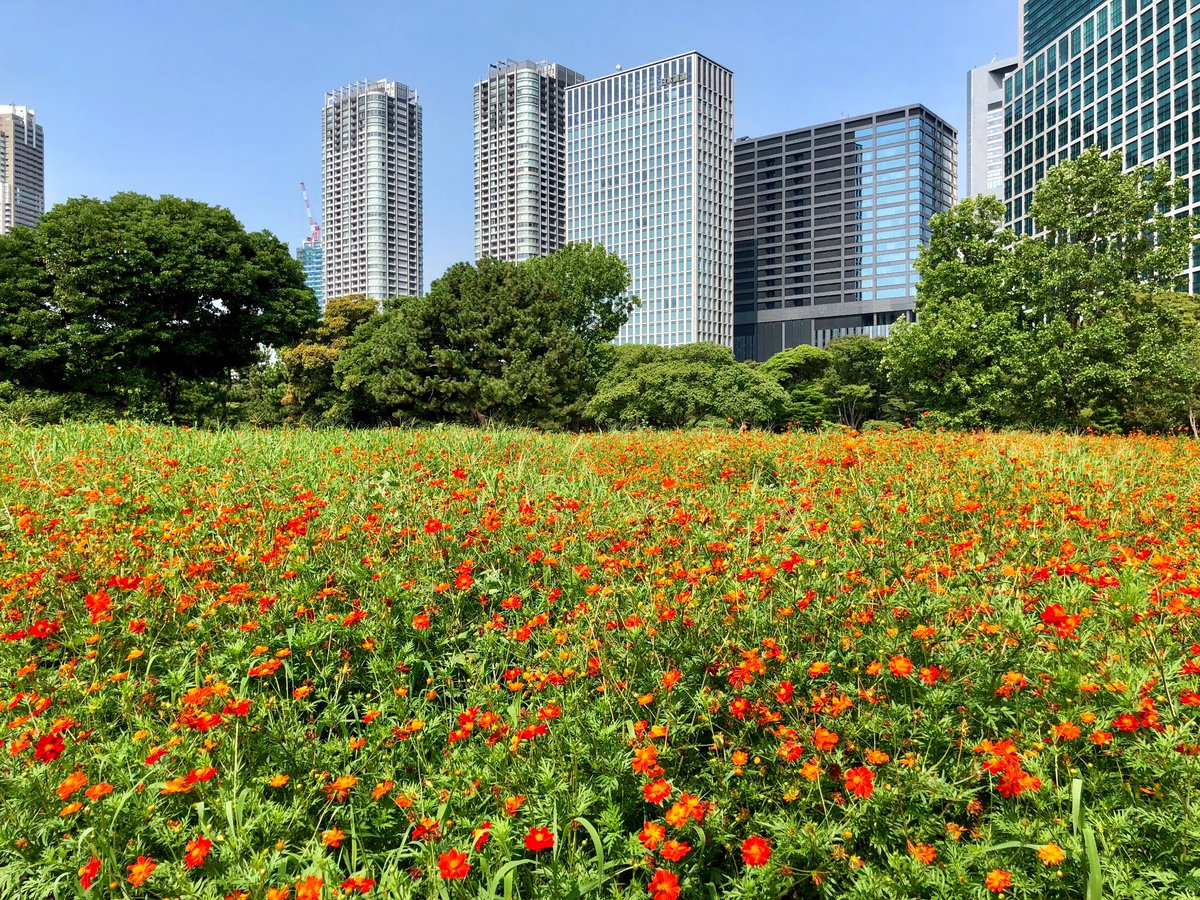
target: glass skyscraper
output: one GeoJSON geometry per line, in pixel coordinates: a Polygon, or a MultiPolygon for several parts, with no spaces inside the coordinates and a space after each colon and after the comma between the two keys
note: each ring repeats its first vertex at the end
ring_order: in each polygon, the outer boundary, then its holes
{"type": "Polygon", "coordinates": [[[416,91],[394,81],[364,81],[327,93],[323,111],[323,211],[324,296],[328,298],[359,294],[381,301],[397,296],[418,296],[422,290],[422,112],[416,91]]]}
{"type": "Polygon", "coordinates": [[[954,128],[923,106],[911,106],[737,142],[735,152],[735,355],[742,360],[765,360],[782,350],[805,344],[822,347],[835,338],[856,335],[885,337],[896,320],[911,318],[915,307],[915,262],[920,244],[930,241],[930,218],[956,201],[957,137],[954,128]]]}
{"type": "MultiPolygon", "coordinates": [[[[1035,187],[1054,164],[1077,156],[1093,144],[1107,153],[1120,153],[1127,168],[1167,160],[1176,176],[1189,179],[1192,198],[1182,212],[1199,212],[1200,184],[1200,0],[1109,0],[1089,4],[1081,19],[1059,23],[1059,31],[1032,54],[1027,52],[1020,68],[1005,80],[1005,194],[1011,220],[1016,231],[1032,235],[1036,225],[1028,215],[1035,187]]],[[[1200,293],[1200,250],[1190,269],[1190,290],[1200,293]]],[[[1028,17],[1042,5],[1029,0],[1025,5],[1027,34],[1034,23],[1028,17]]]]}
{"type": "Polygon", "coordinates": [[[322,310],[324,309],[324,283],[323,246],[320,240],[314,241],[310,239],[304,241],[296,250],[296,259],[301,262],[305,273],[305,283],[314,293],[322,310]]]}
{"type": "Polygon", "coordinates": [[[572,86],[567,91],[567,240],[601,245],[620,256],[630,268],[631,292],[643,300],[619,334],[616,342],[675,346],[704,340],[731,347],[733,336],[732,222],[733,218],[733,73],[695,51],[572,86]]]}
{"type": "Polygon", "coordinates": [[[490,66],[488,78],[474,85],[475,259],[487,256],[508,261],[519,261],[556,252],[564,246],[566,233],[566,161],[565,88],[583,81],[583,76],[558,64],[506,61],[490,66]]]}
{"type": "Polygon", "coordinates": [[[1098,7],[1105,4],[1108,0],[1020,0],[1019,9],[1023,58],[1029,58],[1057,39],[1064,30],[1098,7]]]}

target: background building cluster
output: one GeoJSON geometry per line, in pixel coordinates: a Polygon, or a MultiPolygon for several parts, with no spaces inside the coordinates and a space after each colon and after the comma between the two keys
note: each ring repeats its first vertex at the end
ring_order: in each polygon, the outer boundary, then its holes
{"type": "MultiPolygon", "coordinates": [[[[673,346],[707,340],[733,347],[739,360],[761,360],[800,343],[820,346],[846,335],[885,336],[896,321],[914,317],[917,250],[930,237],[930,218],[951,206],[960,194],[956,129],[923,105],[915,104],[759,136],[734,138],[734,73],[701,53],[693,52],[591,78],[557,63],[502,60],[474,86],[474,257],[519,261],[551,253],[576,240],[600,244],[626,261],[640,306],[622,330],[617,342],[673,346]]],[[[1193,201],[1182,212],[1200,213],[1200,0],[1019,0],[1021,46],[1016,56],[987,64],[968,73],[962,193],[1002,199],[1014,230],[1033,234],[1030,206],[1034,190],[1049,168],[1093,145],[1122,155],[1127,168],[1167,160],[1177,176],[1191,180],[1193,201]]],[[[322,225],[309,214],[309,235],[296,252],[317,298],[362,294],[378,299],[421,293],[423,285],[422,112],[417,91],[396,81],[362,81],[326,93],[322,117],[322,225]]],[[[32,108],[0,104],[0,233],[36,223],[44,208],[44,137],[32,108]]],[[[1189,273],[1192,292],[1200,292],[1200,249],[1189,273]]]]}

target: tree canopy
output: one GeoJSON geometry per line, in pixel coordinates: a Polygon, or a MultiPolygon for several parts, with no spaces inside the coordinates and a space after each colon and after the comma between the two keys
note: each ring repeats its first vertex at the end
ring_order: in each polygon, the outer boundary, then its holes
{"type": "Polygon", "coordinates": [[[25,348],[7,363],[6,377],[33,388],[46,384],[111,400],[117,408],[136,414],[175,416],[189,383],[229,380],[232,371],[255,364],[260,345],[281,346],[294,341],[317,320],[316,298],[304,285],[303,271],[282,243],[267,232],[248,233],[228,210],[196,201],[122,193],[106,201],[88,198],[73,199],[50,210],[33,230],[18,230],[0,240],[0,339],[25,348]]]}

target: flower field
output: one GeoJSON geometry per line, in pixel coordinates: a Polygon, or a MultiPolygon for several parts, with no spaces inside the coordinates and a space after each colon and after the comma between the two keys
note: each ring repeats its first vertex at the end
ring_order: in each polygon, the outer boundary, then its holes
{"type": "Polygon", "coordinates": [[[254,433],[93,426],[0,431],[0,898],[171,897],[312,900],[337,897],[556,898],[1200,897],[1200,445],[1182,440],[917,433],[792,435],[689,433],[573,436],[460,430],[254,433]]]}

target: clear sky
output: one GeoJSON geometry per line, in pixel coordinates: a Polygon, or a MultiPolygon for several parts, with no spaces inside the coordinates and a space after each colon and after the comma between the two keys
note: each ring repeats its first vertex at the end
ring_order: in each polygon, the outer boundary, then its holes
{"type": "Polygon", "coordinates": [[[455,261],[473,258],[472,88],[493,61],[505,58],[555,61],[593,77],[696,49],[735,71],[735,135],[755,136],[917,102],[964,128],[967,69],[1016,52],[1018,0],[633,0],[438,2],[427,0],[324,0],[1,0],[0,102],[32,106],[45,129],[47,205],[80,195],[105,197],[122,190],[182,196],[229,207],[250,230],[268,229],[294,248],[308,233],[298,182],[306,181],[319,217],[321,169],[321,110],[325,91],[366,78],[397,80],[419,90],[424,114],[425,268],[427,283],[455,261]]]}

